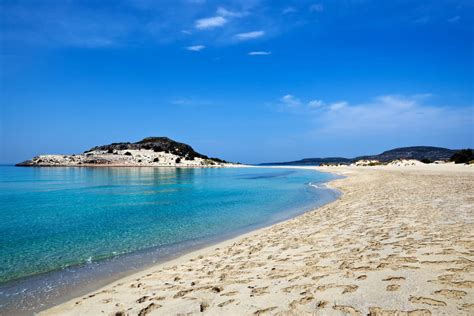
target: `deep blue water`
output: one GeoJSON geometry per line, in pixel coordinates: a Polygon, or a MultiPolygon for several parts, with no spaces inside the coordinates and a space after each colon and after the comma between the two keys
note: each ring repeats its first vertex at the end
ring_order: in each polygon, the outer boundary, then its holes
{"type": "Polygon", "coordinates": [[[130,256],[147,251],[158,257],[163,253],[172,254],[196,243],[211,240],[259,227],[294,216],[334,198],[330,191],[313,185],[330,180],[331,175],[310,170],[253,168],[197,169],[155,168],[22,168],[0,165],[0,283],[11,284],[12,280],[19,279],[25,284],[36,275],[69,269],[107,260],[130,256]]]}

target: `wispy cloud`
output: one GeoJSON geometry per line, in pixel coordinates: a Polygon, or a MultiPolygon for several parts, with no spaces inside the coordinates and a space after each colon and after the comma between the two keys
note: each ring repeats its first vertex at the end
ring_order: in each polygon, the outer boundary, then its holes
{"type": "Polygon", "coordinates": [[[348,102],[344,101],[339,101],[341,102],[336,102],[329,105],[328,108],[332,111],[338,111],[343,109],[347,107],[348,106],[348,102]]]}
{"type": "MultiPolygon", "coordinates": [[[[354,4],[347,5],[331,3],[330,7],[338,10],[327,10],[328,2],[319,0],[293,1],[288,4],[276,3],[266,0],[226,1],[216,6],[215,1],[195,0],[169,1],[132,0],[121,1],[121,6],[94,5],[88,1],[0,1],[2,14],[2,39],[7,49],[20,51],[43,46],[58,47],[99,48],[111,47],[118,48],[125,46],[175,44],[179,50],[182,46],[182,38],[192,34],[194,40],[211,44],[226,45],[237,44],[239,40],[248,40],[264,36],[269,38],[293,31],[297,31],[301,27],[315,22],[314,15],[320,12],[327,11],[332,14],[339,11],[343,13],[348,9],[355,14],[360,14],[361,4],[365,1],[347,1],[354,4]],[[249,30],[258,31],[244,33],[249,30]]],[[[436,23],[440,21],[444,23],[462,23],[467,21],[462,11],[447,10],[455,5],[433,3],[425,6],[417,5],[409,6],[401,19],[388,19],[386,23],[436,23]]],[[[392,5],[380,4],[380,10],[392,5]]],[[[365,22],[377,25],[378,20],[365,22]]],[[[323,20],[317,28],[324,28],[323,20]]],[[[401,5],[393,5],[395,9],[401,5]]],[[[339,12],[334,17],[339,18],[339,12]]]]}
{"type": "Polygon", "coordinates": [[[295,114],[301,114],[307,117],[311,117],[314,124],[313,134],[338,138],[350,136],[355,137],[372,137],[374,136],[395,139],[402,137],[410,141],[415,137],[422,139],[435,139],[439,137],[453,140],[454,135],[461,138],[466,137],[466,131],[472,130],[474,119],[472,115],[472,107],[430,105],[431,94],[419,94],[407,96],[399,95],[385,95],[374,98],[366,102],[353,104],[346,101],[326,102],[316,99],[306,103],[295,96],[287,94],[279,100],[286,106],[288,110],[295,114]]]}
{"type": "Polygon", "coordinates": [[[324,111],[331,111],[335,112],[340,111],[344,111],[347,109],[351,109],[358,107],[371,105],[376,103],[382,105],[380,106],[395,108],[402,110],[410,109],[428,99],[432,97],[433,94],[425,93],[423,94],[417,94],[407,97],[396,95],[385,95],[374,98],[374,101],[362,104],[351,105],[350,103],[344,100],[333,102],[326,102],[320,99],[312,99],[307,102],[291,94],[285,95],[279,99],[284,104],[294,107],[298,106],[298,109],[302,111],[308,111],[319,110],[319,112],[324,111]]]}
{"type": "Polygon", "coordinates": [[[261,37],[265,35],[265,32],[260,30],[261,31],[256,31],[241,33],[235,35],[235,39],[236,38],[239,40],[246,40],[255,39],[261,37]]]}
{"type": "Polygon", "coordinates": [[[316,100],[312,100],[308,102],[308,106],[310,109],[314,109],[319,108],[325,105],[325,103],[321,100],[314,99],[316,100]]]}
{"type": "Polygon", "coordinates": [[[216,12],[218,16],[229,17],[242,17],[248,14],[247,12],[243,12],[235,11],[228,10],[222,7],[219,7],[216,12]]]}
{"type": "Polygon", "coordinates": [[[284,95],[280,100],[282,103],[291,108],[299,107],[302,104],[300,100],[294,96],[290,94],[286,94],[288,95],[284,95]]]}
{"type": "Polygon", "coordinates": [[[198,52],[204,49],[206,47],[203,45],[195,45],[186,47],[184,48],[190,51],[193,51],[198,52]]]}
{"type": "Polygon", "coordinates": [[[337,103],[327,104],[323,101],[318,99],[313,99],[307,102],[302,101],[301,99],[291,94],[287,94],[280,98],[280,102],[289,109],[301,111],[309,111],[322,108],[327,106],[336,108],[342,105],[347,104],[342,101],[337,103]]]}
{"type": "Polygon", "coordinates": [[[178,106],[204,106],[213,105],[213,102],[209,100],[202,99],[193,97],[180,97],[182,98],[177,98],[170,101],[169,100],[170,104],[178,106]]]}
{"type": "Polygon", "coordinates": [[[271,55],[271,52],[267,51],[252,51],[247,54],[250,56],[260,56],[271,55]]]}
{"type": "Polygon", "coordinates": [[[334,105],[318,114],[318,129],[320,132],[331,133],[343,132],[347,133],[379,135],[379,137],[395,137],[397,132],[401,134],[420,133],[427,135],[437,133],[441,135],[447,132],[451,133],[456,129],[467,131],[474,122],[469,109],[449,106],[434,106],[427,104],[425,99],[421,99],[417,96],[408,96],[388,95],[375,98],[373,100],[366,103],[351,105],[346,102],[344,105],[336,106],[334,105]]]}
{"type": "Polygon", "coordinates": [[[195,27],[200,30],[218,28],[216,27],[221,27],[227,23],[227,19],[221,16],[216,16],[212,17],[199,19],[195,22],[195,27]]]}

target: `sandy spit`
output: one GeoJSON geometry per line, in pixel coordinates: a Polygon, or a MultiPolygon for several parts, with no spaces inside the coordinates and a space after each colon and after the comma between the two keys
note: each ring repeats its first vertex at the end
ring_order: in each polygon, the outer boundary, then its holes
{"type": "Polygon", "coordinates": [[[321,208],[292,219],[189,254],[122,279],[88,295],[80,297],[45,311],[40,315],[173,315],[196,314],[219,315],[368,315],[474,315],[474,168],[466,166],[435,165],[404,167],[348,167],[318,168],[323,171],[335,172],[348,176],[329,184],[343,192],[343,196],[338,200],[321,208]]]}

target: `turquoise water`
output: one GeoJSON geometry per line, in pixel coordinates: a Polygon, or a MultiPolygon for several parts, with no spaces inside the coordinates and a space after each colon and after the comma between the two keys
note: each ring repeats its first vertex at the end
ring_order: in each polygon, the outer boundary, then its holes
{"type": "Polygon", "coordinates": [[[97,262],[111,257],[118,258],[122,255],[153,249],[155,254],[159,255],[161,247],[171,253],[181,245],[187,244],[191,245],[193,240],[206,240],[261,226],[294,216],[331,199],[327,189],[317,188],[317,184],[329,180],[331,175],[308,170],[253,168],[199,169],[152,168],[24,168],[1,166],[0,171],[0,283],[79,265],[97,262]]]}

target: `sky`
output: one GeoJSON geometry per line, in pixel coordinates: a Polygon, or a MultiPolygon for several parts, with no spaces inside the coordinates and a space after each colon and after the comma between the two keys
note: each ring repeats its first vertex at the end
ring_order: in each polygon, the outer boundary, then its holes
{"type": "Polygon", "coordinates": [[[456,148],[474,147],[474,2],[470,0],[446,1],[378,1],[374,0],[280,1],[249,0],[233,1],[187,0],[17,1],[0,0],[0,163],[16,163],[40,154],[82,152],[94,146],[123,141],[133,142],[149,136],[165,136],[191,145],[197,152],[231,161],[250,163],[288,161],[311,157],[343,156],[348,157],[378,153],[396,147],[426,145],[456,148]]]}

